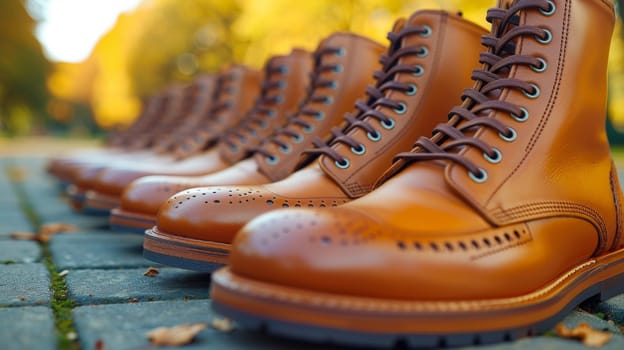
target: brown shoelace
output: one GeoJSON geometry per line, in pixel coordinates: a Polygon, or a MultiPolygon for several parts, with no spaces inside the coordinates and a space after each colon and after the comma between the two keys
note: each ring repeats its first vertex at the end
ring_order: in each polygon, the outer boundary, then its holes
{"type": "Polygon", "coordinates": [[[530,117],[526,108],[498,99],[503,89],[517,89],[530,99],[538,98],[540,93],[539,87],[533,83],[510,77],[509,72],[513,66],[527,66],[539,74],[548,68],[545,59],[526,55],[516,54],[516,40],[521,37],[530,37],[545,45],[552,41],[552,34],[546,29],[535,26],[519,25],[518,11],[538,10],[545,16],[551,16],[555,10],[554,2],[547,0],[519,0],[508,9],[495,8],[488,10],[487,19],[493,26],[492,33],[482,36],[482,44],[489,50],[480,54],[480,61],[485,68],[473,70],[472,79],[477,82],[474,88],[465,90],[462,96],[463,104],[453,108],[449,114],[449,119],[458,115],[459,121],[453,124],[440,124],[436,127],[432,138],[422,137],[416,142],[414,151],[397,154],[396,159],[403,159],[409,162],[431,160],[444,160],[453,162],[465,168],[475,182],[485,182],[488,173],[458,152],[466,147],[473,147],[478,149],[490,163],[498,163],[502,158],[501,151],[474,137],[478,128],[488,128],[497,132],[501,139],[508,142],[514,141],[517,135],[515,130],[500,120],[490,117],[496,111],[504,112],[518,122],[524,122],[530,117]]]}
{"type": "Polygon", "coordinates": [[[280,94],[275,94],[274,91],[284,87],[285,82],[274,77],[276,75],[282,75],[287,73],[288,67],[283,65],[279,66],[269,66],[265,70],[265,78],[262,83],[260,94],[250,111],[240,124],[226,132],[220,139],[228,145],[232,150],[236,150],[238,146],[237,140],[242,143],[246,143],[250,137],[256,136],[258,128],[266,128],[268,125],[266,119],[274,118],[276,113],[273,107],[277,104],[281,103],[283,98],[280,94]]]}
{"type": "Polygon", "coordinates": [[[278,161],[278,156],[271,153],[266,147],[272,143],[278,145],[283,153],[288,153],[292,148],[292,142],[298,143],[302,141],[304,137],[300,134],[301,129],[308,133],[313,131],[315,122],[322,121],[325,117],[324,113],[310,106],[319,103],[332,104],[332,96],[319,94],[319,89],[328,87],[337,88],[337,81],[320,78],[321,74],[329,71],[342,72],[344,68],[341,64],[327,64],[323,62],[323,57],[329,54],[336,55],[344,55],[344,49],[336,47],[325,47],[318,50],[314,54],[314,69],[310,76],[310,83],[306,89],[306,96],[300,105],[297,113],[290,117],[286,125],[282,128],[277,129],[269,139],[259,147],[254,148],[250,151],[259,153],[266,157],[268,162],[275,163],[278,161]]]}
{"type": "Polygon", "coordinates": [[[317,137],[312,141],[315,148],[304,151],[304,153],[315,155],[325,155],[329,157],[341,168],[349,167],[349,159],[340,154],[332,147],[336,144],[341,143],[348,145],[355,154],[363,154],[366,147],[347,133],[357,128],[364,130],[371,141],[378,142],[381,138],[381,133],[371,124],[371,120],[377,120],[381,126],[387,129],[392,129],[396,121],[375,108],[382,106],[394,109],[398,114],[406,113],[407,107],[405,103],[391,99],[385,96],[391,91],[400,91],[408,95],[416,94],[417,89],[415,85],[393,80],[396,75],[402,73],[409,73],[420,77],[424,72],[423,66],[417,65],[398,64],[399,59],[407,55],[426,56],[428,52],[425,46],[415,46],[401,47],[402,38],[413,35],[427,36],[431,34],[431,28],[425,25],[405,27],[397,33],[391,31],[388,35],[390,45],[388,53],[379,59],[383,66],[381,70],[375,72],[374,77],[377,82],[375,86],[369,86],[366,90],[368,97],[367,101],[356,101],[355,106],[357,110],[356,115],[348,114],[344,116],[348,123],[345,128],[332,127],[332,137],[330,142],[326,142],[317,137]]]}
{"type": "Polygon", "coordinates": [[[234,88],[231,84],[235,77],[231,74],[221,74],[217,79],[214,100],[214,104],[206,113],[208,118],[203,125],[197,127],[189,134],[184,135],[177,142],[179,146],[173,151],[178,158],[184,158],[202,148],[213,133],[216,125],[222,122],[218,115],[228,110],[233,107],[233,101],[224,97],[230,96],[219,92],[224,91],[232,92],[234,88]]]}

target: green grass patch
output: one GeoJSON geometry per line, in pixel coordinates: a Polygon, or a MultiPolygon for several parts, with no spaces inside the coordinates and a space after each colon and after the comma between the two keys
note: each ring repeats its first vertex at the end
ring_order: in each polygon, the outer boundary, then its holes
{"type": "MultiPolygon", "coordinates": [[[[41,243],[42,255],[42,261],[48,270],[51,280],[50,289],[52,293],[51,304],[55,320],[55,327],[57,339],[57,349],[62,350],[75,350],[80,349],[80,345],[76,338],[77,333],[73,321],[73,309],[75,305],[72,299],[68,298],[68,292],[65,277],[60,276],[53,262],[52,256],[48,243],[41,243]]],[[[37,232],[43,224],[35,211],[24,189],[24,183],[20,181],[13,181],[13,188],[19,200],[21,208],[37,232]]],[[[11,165],[8,165],[4,170],[10,172],[11,165]]]]}

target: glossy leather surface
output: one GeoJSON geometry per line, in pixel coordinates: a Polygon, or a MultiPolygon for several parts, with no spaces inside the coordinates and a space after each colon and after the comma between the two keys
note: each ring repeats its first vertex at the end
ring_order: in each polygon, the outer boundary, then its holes
{"type": "MultiPolygon", "coordinates": [[[[495,98],[527,109],[529,117],[523,121],[514,120],[509,113],[494,111],[489,115],[517,131],[515,140],[505,140],[487,127],[464,131],[500,151],[502,158],[495,164],[471,146],[457,151],[487,173],[485,181],[477,181],[459,164],[447,160],[417,161],[400,160],[386,174],[379,187],[367,195],[331,211],[309,210],[281,210],[261,216],[251,222],[238,234],[230,257],[231,271],[238,275],[275,284],[336,294],[405,300],[432,301],[466,300],[471,301],[520,296],[537,290],[574,271],[575,267],[623,247],[621,211],[621,191],[611,159],[605,131],[606,69],[609,41],[614,21],[613,7],[609,2],[598,0],[557,0],[555,13],[547,15],[535,9],[519,11],[519,24],[548,30],[552,35],[551,43],[540,43],[531,35],[518,36],[515,53],[542,58],[548,67],[540,73],[526,66],[514,67],[506,73],[509,77],[535,84],[541,92],[537,98],[529,98],[516,89],[505,89],[495,98]]],[[[466,121],[455,117],[448,122],[459,130],[466,121]]],[[[450,140],[437,139],[433,139],[444,147],[450,140]]],[[[512,6],[514,2],[505,1],[502,7],[512,6]]]]}
{"type": "Polygon", "coordinates": [[[324,155],[317,161],[283,180],[260,186],[233,186],[195,189],[172,196],[170,203],[163,206],[158,217],[158,229],[163,232],[198,239],[230,243],[240,228],[250,220],[263,213],[287,207],[320,208],[332,208],[347,202],[370,191],[374,183],[392,163],[392,159],[397,153],[409,150],[414,140],[423,135],[428,135],[433,126],[446,120],[446,113],[459,100],[450,96],[459,96],[464,88],[470,84],[470,72],[477,63],[480,37],[485,30],[459,16],[440,11],[420,11],[406,21],[400,20],[393,31],[399,33],[407,26],[427,26],[432,29],[430,35],[411,34],[403,39],[399,49],[412,49],[424,46],[428,48],[428,54],[422,58],[414,54],[402,56],[395,65],[418,66],[423,66],[423,74],[416,76],[410,72],[398,73],[391,80],[395,82],[410,83],[417,86],[417,92],[412,95],[389,89],[385,92],[389,98],[404,102],[407,106],[406,112],[401,114],[385,106],[374,107],[396,121],[393,129],[386,129],[370,116],[365,118],[382,137],[378,140],[371,140],[361,128],[347,128],[347,134],[366,149],[365,153],[359,155],[343,143],[334,143],[331,147],[350,161],[349,167],[342,169],[331,159],[324,155]],[[202,195],[187,201],[187,197],[198,194],[202,195]],[[473,58],[457,61],[458,56],[473,58]],[[229,196],[235,194],[232,203],[229,196]]]}
{"type": "Polygon", "coordinates": [[[340,124],[344,114],[352,111],[354,102],[359,99],[363,99],[366,87],[374,82],[373,72],[380,68],[379,59],[385,48],[381,45],[367,38],[349,33],[336,33],[323,40],[316,51],[315,76],[314,87],[309,87],[307,101],[284,127],[289,132],[274,132],[272,136],[261,144],[262,152],[256,152],[251,160],[246,160],[220,172],[200,177],[145,177],[134,182],[125,190],[120,208],[125,211],[156,215],[159,208],[169,197],[180,191],[194,187],[214,185],[250,185],[266,183],[282,179],[291,174],[309,158],[304,155],[303,151],[311,146],[314,137],[329,139],[331,128],[340,124]]]}
{"type": "Polygon", "coordinates": [[[107,195],[121,196],[123,190],[134,180],[140,177],[150,175],[204,175],[221,170],[244,158],[248,153],[250,149],[258,145],[265,136],[273,129],[285,123],[287,116],[296,111],[298,104],[305,95],[305,89],[312,66],[312,59],[309,52],[299,49],[295,49],[288,55],[272,57],[266,64],[264,85],[273,87],[264,89],[246,116],[230,129],[225,129],[216,145],[201,153],[184,159],[166,162],[156,162],[140,165],[110,167],[100,172],[90,185],[89,189],[107,195]],[[271,114],[267,117],[262,115],[269,110],[271,114]]]}

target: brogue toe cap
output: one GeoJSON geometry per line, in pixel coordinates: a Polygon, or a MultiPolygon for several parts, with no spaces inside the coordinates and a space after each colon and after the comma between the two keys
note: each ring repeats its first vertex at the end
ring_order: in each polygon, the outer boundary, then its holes
{"type": "Polygon", "coordinates": [[[125,211],[135,212],[145,214],[156,215],[161,206],[172,196],[179,192],[198,186],[196,179],[187,177],[165,176],[159,176],[155,175],[142,177],[134,181],[124,189],[121,204],[121,209],[125,211]]]}

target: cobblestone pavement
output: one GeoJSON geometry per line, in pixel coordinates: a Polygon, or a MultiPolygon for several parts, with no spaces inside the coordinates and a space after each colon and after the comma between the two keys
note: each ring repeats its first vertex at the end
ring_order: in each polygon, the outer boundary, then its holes
{"type": "MultiPolygon", "coordinates": [[[[3,158],[0,164],[0,193],[0,349],[95,349],[97,344],[105,349],[151,349],[145,336],[146,332],[157,327],[199,322],[211,323],[217,317],[211,309],[209,295],[209,275],[158,266],[160,274],[152,278],[142,275],[148,266],[156,266],[141,257],[142,236],[134,234],[124,234],[108,231],[106,219],[74,214],[61,196],[57,184],[43,172],[43,158],[3,158]],[[52,222],[71,223],[79,227],[78,232],[55,235],[48,244],[10,239],[9,233],[16,231],[36,231],[39,225],[52,222]]],[[[208,328],[198,335],[195,342],[183,349],[328,349],[323,345],[305,344],[270,338],[240,330],[227,333],[208,328]]],[[[602,303],[587,305],[571,313],[564,321],[569,327],[584,321],[599,329],[607,329],[614,333],[613,339],[602,349],[624,349],[624,339],[619,325],[624,325],[624,294],[602,303]]],[[[547,335],[500,344],[480,347],[478,349],[586,349],[580,343],[547,335]]]]}

